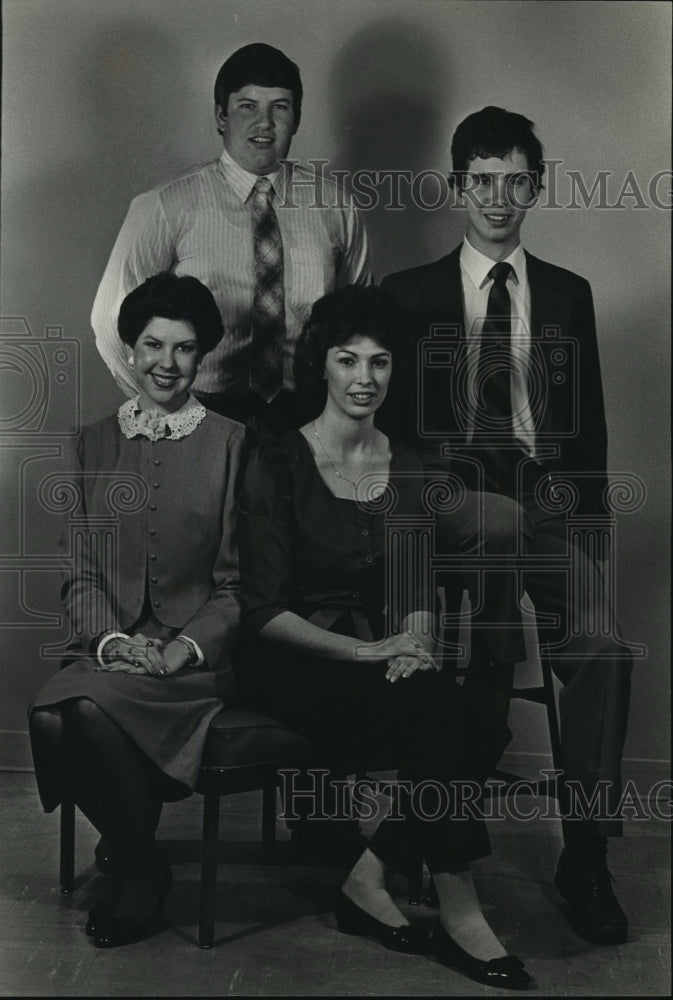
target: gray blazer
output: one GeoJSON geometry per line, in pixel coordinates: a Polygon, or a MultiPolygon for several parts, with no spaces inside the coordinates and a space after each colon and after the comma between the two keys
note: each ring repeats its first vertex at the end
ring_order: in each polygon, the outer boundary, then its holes
{"type": "Polygon", "coordinates": [[[188,437],[152,442],[145,437],[129,440],[121,433],[116,414],[83,428],[66,460],[66,475],[78,492],[78,505],[62,535],[60,549],[66,567],[61,595],[79,647],[93,654],[98,636],[105,630],[131,631],[149,615],[168,630],[181,631],[199,644],[209,667],[215,667],[232,646],[240,616],[235,492],[241,470],[244,427],[211,411],[188,437]]]}

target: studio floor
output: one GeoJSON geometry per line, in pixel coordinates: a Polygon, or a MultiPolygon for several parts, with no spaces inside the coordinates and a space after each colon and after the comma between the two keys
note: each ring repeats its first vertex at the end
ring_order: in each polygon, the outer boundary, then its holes
{"type": "MultiPolygon", "coordinates": [[[[3,848],[0,864],[0,996],[250,996],[446,996],[503,995],[502,991],[481,987],[430,958],[398,955],[370,941],[337,933],[331,909],[332,897],[345,872],[341,867],[306,862],[289,841],[284,823],[278,822],[278,840],[273,865],[261,864],[258,844],[261,803],[256,793],[231,796],[222,803],[223,862],[219,870],[216,941],[212,951],[200,951],[196,944],[199,889],[198,845],[201,797],[165,807],[158,834],[174,863],[175,884],[165,906],[166,928],[136,945],[107,951],[95,949],[83,931],[86,917],[104,878],[93,865],[93,849],[97,836],[80,814],[77,818],[77,882],[72,896],[61,897],[58,884],[58,814],[42,815],[31,773],[0,773],[0,826],[3,848]]],[[[670,825],[658,819],[628,819],[623,840],[612,845],[609,859],[618,894],[630,920],[629,941],[621,947],[596,947],[574,934],[552,882],[561,839],[558,820],[538,818],[525,822],[511,818],[489,821],[493,854],[473,867],[484,912],[510,951],[522,956],[535,982],[525,993],[540,996],[670,996],[670,825]]],[[[395,893],[412,919],[433,923],[437,913],[426,905],[405,907],[405,882],[394,883],[395,893]]],[[[642,763],[629,767],[641,793],[664,776],[642,763]]]]}

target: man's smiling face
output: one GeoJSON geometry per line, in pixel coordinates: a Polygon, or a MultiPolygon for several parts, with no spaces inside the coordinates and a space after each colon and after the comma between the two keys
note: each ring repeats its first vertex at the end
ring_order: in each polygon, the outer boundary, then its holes
{"type": "Polygon", "coordinates": [[[292,91],[286,88],[266,87],[250,84],[229,95],[226,112],[221,106],[217,107],[217,120],[222,132],[224,145],[228,153],[244,170],[261,176],[272,173],[277,169],[279,161],[287,157],[296,127],[292,91]]]}
{"type": "Polygon", "coordinates": [[[528,210],[535,202],[538,194],[529,173],[529,168],[526,155],[516,148],[504,157],[477,157],[469,162],[467,173],[463,176],[459,202],[466,208],[468,219],[467,237],[474,248],[495,260],[499,260],[509,255],[519,243],[519,231],[528,210]]]}

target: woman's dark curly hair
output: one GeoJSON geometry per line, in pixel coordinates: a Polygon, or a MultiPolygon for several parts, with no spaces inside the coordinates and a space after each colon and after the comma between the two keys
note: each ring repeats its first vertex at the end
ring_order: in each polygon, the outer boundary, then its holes
{"type": "Polygon", "coordinates": [[[156,317],[185,321],[191,325],[195,333],[201,357],[215,348],[224,335],[224,327],[219,309],[210,290],[194,276],[180,276],[167,272],[162,272],[147,279],[127,295],[121,304],[117,327],[121,340],[132,348],[149,322],[156,317]]]}
{"type": "Polygon", "coordinates": [[[402,371],[406,353],[406,335],[401,321],[399,308],[389,294],[377,286],[350,285],[325,295],[315,302],[297,343],[294,361],[294,374],[297,390],[311,394],[319,404],[324,403],[326,389],[324,378],[326,356],[330,348],[344,344],[356,335],[369,336],[392,355],[392,379],[402,371]]]}

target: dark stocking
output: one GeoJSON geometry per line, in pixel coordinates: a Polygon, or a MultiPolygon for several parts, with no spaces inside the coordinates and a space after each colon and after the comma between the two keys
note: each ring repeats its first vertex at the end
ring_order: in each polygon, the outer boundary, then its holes
{"type": "Polygon", "coordinates": [[[120,855],[124,868],[115,908],[115,915],[128,916],[136,920],[145,920],[153,911],[168,868],[156,849],[155,828],[159,805],[154,788],[152,765],[118,726],[93,702],[87,699],[77,699],[64,705],[69,758],[69,772],[72,776],[75,801],[81,810],[120,855]]]}

